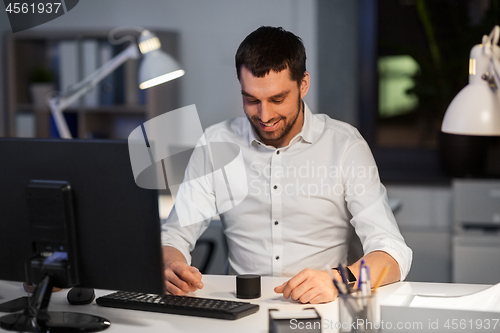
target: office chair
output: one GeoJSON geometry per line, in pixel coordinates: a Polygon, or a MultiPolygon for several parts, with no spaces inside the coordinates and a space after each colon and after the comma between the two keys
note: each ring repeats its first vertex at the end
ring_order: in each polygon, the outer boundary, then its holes
{"type": "Polygon", "coordinates": [[[217,247],[216,241],[211,239],[201,239],[197,241],[195,248],[191,254],[192,258],[192,266],[196,267],[202,274],[206,274],[208,268],[212,263],[215,259],[213,255],[214,251],[217,247]]]}
{"type": "Polygon", "coordinates": [[[209,227],[205,231],[198,240],[195,247],[191,253],[192,259],[192,265],[198,268],[202,274],[212,274],[223,275],[227,274],[226,264],[228,260],[228,253],[227,242],[222,230],[222,225],[220,219],[214,218],[210,223],[209,227]]]}

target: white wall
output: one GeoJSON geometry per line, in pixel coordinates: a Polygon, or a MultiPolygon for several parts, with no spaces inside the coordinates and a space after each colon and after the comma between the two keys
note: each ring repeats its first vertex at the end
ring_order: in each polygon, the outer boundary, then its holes
{"type": "MultiPolygon", "coordinates": [[[[60,18],[32,29],[36,30],[57,29],[90,29],[111,28],[121,26],[139,26],[150,28],[177,30],[180,34],[181,52],[181,62],[186,71],[186,75],[180,79],[182,88],[181,106],[196,104],[203,128],[230,118],[243,115],[239,84],[236,77],[234,65],[234,55],[239,44],[249,33],[262,25],[280,26],[295,33],[303,39],[308,53],[308,68],[314,81],[306,100],[312,109],[316,108],[316,89],[315,85],[316,69],[316,11],[316,0],[276,0],[272,1],[260,0],[128,0],[81,0],[75,8],[60,18]]],[[[0,19],[7,18],[4,11],[0,19]]]]}
{"type": "Polygon", "coordinates": [[[357,127],[359,123],[359,103],[360,97],[359,90],[360,80],[358,71],[359,65],[359,42],[358,31],[359,1],[331,0],[318,0],[317,7],[318,68],[322,68],[319,73],[318,102],[318,107],[321,113],[326,113],[331,117],[348,123],[357,127]]]}

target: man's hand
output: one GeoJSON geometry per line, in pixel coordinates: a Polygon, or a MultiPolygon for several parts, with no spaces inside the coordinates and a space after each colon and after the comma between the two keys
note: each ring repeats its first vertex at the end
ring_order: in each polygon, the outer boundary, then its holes
{"type": "Polygon", "coordinates": [[[179,261],[173,261],[164,271],[165,283],[165,287],[167,292],[171,294],[180,296],[203,288],[202,275],[196,267],[189,266],[185,262],[179,261]]]}
{"type": "Polygon", "coordinates": [[[283,293],[283,296],[288,299],[290,297],[294,300],[300,300],[301,303],[307,303],[314,304],[330,302],[336,299],[337,295],[337,291],[333,285],[331,278],[327,272],[313,269],[305,269],[286,282],[274,289],[275,293],[283,293]]]}

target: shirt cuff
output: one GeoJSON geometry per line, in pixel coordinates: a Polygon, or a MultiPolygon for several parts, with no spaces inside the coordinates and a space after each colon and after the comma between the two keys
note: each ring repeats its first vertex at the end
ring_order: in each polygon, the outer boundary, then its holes
{"type": "Polygon", "coordinates": [[[378,246],[370,247],[364,254],[370,253],[376,251],[381,251],[386,253],[390,255],[398,264],[400,272],[400,281],[404,281],[408,274],[411,266],[413,252],[405,243],[404,245],[396,244],[393,240],[387,239],[379,242],[378,246]]]}
{"type": "Polygon", "coordinates": [[[192,260],[188,246],[186,241],[184,240],[179,240],[169,236],[167,233],[163,232],[162,235],[162,245],[165,246],[170,246],[177,249],[179,251],[180,251],[185,258],[188,265],[191,265],[191,260],[192,260]]]}

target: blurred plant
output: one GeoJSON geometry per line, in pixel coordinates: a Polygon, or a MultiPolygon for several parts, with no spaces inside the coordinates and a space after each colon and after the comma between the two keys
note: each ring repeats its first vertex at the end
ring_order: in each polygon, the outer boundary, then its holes
{"type": "Polygon", "coordinates": [[[31,83],[52,83],[53,81],[53,74],[50,70],[45,67],[41,66],[36,66],[31,70],[29,75],[29,79],[31,83]]]}

